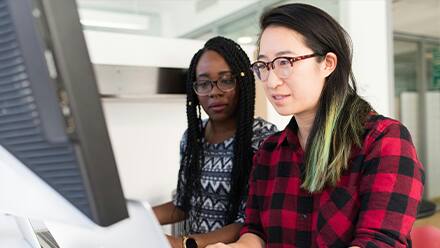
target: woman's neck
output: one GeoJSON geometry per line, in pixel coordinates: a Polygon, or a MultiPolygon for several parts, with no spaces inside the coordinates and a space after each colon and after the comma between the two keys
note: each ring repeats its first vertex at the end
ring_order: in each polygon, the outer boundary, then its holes
{"type": "Polygon", "coordinates": [[[297,133],[300,143],[300,144],[304,151],[305,151],[307,145],[307,141],[313,125],[316,113],[315,111],[311,111],[313,112],[302,113],[294,116],[298,126],[298,135],[297,133]]]}
{"type": "Polygon", "coordinates": [[[214,121],[210,119],[209,118],[207,125],[205,129],[205,139],[206,139],[208,143],[215,144],[220,143],[234,135],[236,131],[236,123],[234,119],[230,119],[223,121],[214,121]]]}

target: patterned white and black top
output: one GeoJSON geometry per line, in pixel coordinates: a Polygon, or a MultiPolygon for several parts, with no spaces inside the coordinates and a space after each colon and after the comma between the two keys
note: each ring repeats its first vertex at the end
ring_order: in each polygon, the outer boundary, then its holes
{"type": "MultiPolygon", "coordinates": [[[[225,225],[226,209],[228,202],[228,195],[230,191],[230,186],[233,157],[233,152],[234,136],[220,143],[216,144],[204,143],[204,162],[201,174],[202,196],[202,207],[198,214],[194,208],[189,210],[188,215],[192,224],[190,227],[190,233],[204,233],[216,230],[225,225]]],[[[255,153],[264,139],[277,131],[276,126],[260,118],[254,118],[253,130],[252,147],[255,153]]],[[[183,207],[178,196],[183,193],[185,180],[183,173],[180,173],[181,183],[177,187],[176,195],[173,200],[174,205],[187,212],[183,207]]],[[[244,217],[245,199],[242,199],[242,203],[235,221],[237,223],[244,223],[244,217]]],[[[187,143],[185,131],[180,144],[180,154],[182,158],[187,143]]],[[[197,202],[194,195],[190,200],[193,205],[197,202]]],[[[206,126],[207,120],[203,120],[203,125],[206,126]]]]}

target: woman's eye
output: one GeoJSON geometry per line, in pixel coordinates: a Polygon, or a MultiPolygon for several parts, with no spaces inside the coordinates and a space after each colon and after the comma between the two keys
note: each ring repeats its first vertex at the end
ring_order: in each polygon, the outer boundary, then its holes
{"type": "Polygon", "coordinates": [[[210,86],[210,81],[200,81],[197,83],[198,87],[205,88],[210,86]]]}
{"type": "Polygon", "coordinates": [[[280,60],[279,63],[279,65],[282,66],[289,65],[290,64],[288,60],[282,59],[284,60],[280,60]]]}
{"type": "Polygon", "coordinates": [[[258,63],[260,64],[256,64],[257,69],[260,69],[258,70],[262,69],[266,69],[266,65],[263,63],[258,63]]]}
{"type": "Polygon", "coordinates": [[[233,79],[223,79],[222,78],[221,83],[226,84],[232,84],[233,83],[233,79]]]}

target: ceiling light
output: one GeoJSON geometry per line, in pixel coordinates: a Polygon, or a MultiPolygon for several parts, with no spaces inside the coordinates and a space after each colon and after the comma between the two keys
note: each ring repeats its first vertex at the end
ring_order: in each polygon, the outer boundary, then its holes
{"type": "Polygon", "coordinates": [[[253,39],[252,37],[248,36],[244,36],[240,37],[237,39],[238,43],[243,44],[248,44],[252,43],[253,39]]]}
{"type": "Polygon", "coordinates": [[[150,27],[150,23],[149,16],[140,14],[132,13],[124,13],[102,10],[84,9],[80,9],[80,23],[86,27],[113,29],[129,30],[138,31],[147,30],[152,27],[150,27]]]}

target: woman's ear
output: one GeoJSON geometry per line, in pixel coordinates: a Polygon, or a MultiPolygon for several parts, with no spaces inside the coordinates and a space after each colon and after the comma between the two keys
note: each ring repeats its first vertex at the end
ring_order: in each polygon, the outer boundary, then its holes
{"type": "Polygon", "coordinates": [[[332,52],[328,52],[324,57],[323,61],[322,62],[322,72],[323,72],[325,77],[328,77],[335,69],[337,65],[337,55],[332,52]]]}

